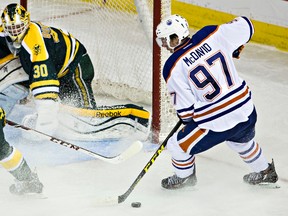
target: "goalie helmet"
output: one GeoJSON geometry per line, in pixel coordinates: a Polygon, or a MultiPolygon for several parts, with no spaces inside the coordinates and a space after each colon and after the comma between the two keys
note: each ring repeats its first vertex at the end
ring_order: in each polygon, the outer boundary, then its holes
{"type": "Polygon", "coordinates": [[[167,44],[168,47],[173,50],[176,47],[171,47],[170,44],[170,36],[174,35],[175,34],[178,36],[179,40],[179,45],[181,41],[182,40],[189,36],[189,26],[187,20],[181,16],[176,14],[170,16],[163,20],[161,22],[157,27],[156,32],[156,36],[157,36],[156,40],[159,46],[162,47],[162,39],[166,40],[167,44]]]}
{"type": "Polygon", "coordinates": [[[14,3],[7,5],[4,9],[1,16],[2,24],[4,30],[12,40],[13,44],[16,48],[19,48],[22,40],[27,30],[30,23],[30,15],[25,9],[25,8],[18,4],[14,3]]]}

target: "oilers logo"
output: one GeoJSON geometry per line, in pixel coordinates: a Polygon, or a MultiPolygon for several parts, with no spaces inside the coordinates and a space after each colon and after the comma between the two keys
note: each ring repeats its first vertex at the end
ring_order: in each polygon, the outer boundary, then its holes
{"type": "Polygon", "coordinates": [[[166,23],[168,26],[172,24],[172,20],[170,19],[166,21],[166,23]]]}

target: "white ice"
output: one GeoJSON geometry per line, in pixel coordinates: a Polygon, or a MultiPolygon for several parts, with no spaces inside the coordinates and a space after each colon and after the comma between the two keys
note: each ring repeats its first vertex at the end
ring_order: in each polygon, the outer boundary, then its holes
{"type": "MultiPolygon", "coordinates": [[[[158,146],[149,143],[144,143],[143,151],[123,163],[116,165],[106,163],[75,151],[50,142],[36,143],[31,143],[21,138],[21,130],[5,126],[7,140],[22,151],[31,167],[36,167],[39,177],[45,186],[44,193],[47,197],[46,199],[25,198],[11,195],[8,189],[13,182],[12,176],[0,167],[0,216],[23,216],[110,216],[121,215],[125,216],[134,215],[169,215],[189,216],[193,215],[210,216],[236,216],[240,215],[257,216],[288,216],[288,210],[288,141],[288,54],[271,48],[249,43],[245,48],[240,60],[235,61],[240,74],[248,83],[253,93],[253,97],[258,113],[258,123],[256,129],[256,137],[266,156],[269,160],[274,159],[279,178],[280,189],[267,189],[249,186],[242,182],[243,175],[251,171],[243,161],[223,143],[201,154],[196,157],[198,183],[195,188],[175,191],[168,191],[160,188],[161,179],[173,174],[169,153],[165,150],[160,155],[129,196],[124,203],[107,206],[99,205],[98,201],[111,196],[116,198],[126,192],[152,156],[158,146]],[[131,208],[130,203],[137,201],[142,203],[142,208],[131,208]]],[[[96,152],[107,155],[114,155],[119,153],[129,146],[129,142],[108,142],[82,143],[77,143],[96,152]]],[[[30,107],[18,105],[10,117],[13,121],[20,121],[23,116],[31,111],[30,107]]]]}

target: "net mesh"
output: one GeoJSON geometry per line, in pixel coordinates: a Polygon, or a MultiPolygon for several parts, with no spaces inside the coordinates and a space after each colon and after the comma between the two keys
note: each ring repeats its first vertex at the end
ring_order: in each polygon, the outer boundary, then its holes
{"type": "MultiPolygon", "coordinates": [[[[151,107],[152,101],[152,66],[153,52],[152,48],[153,36],[153,0],[45,0],[28,0],[27,5],[28,11],[30,12],[31,20],[43,22],[43,24],[53,26],[67,30],[84,44],[89,54],[94,65],[95,73],[93,84],[93,88],[97,103],[97,95],[99,95],[116,98],[120,100],[127,100],[137,103],[143,104],[150,109],[159,109],[161,114],[159,116],[161,124],[160,133],[160,139],[166,135],[174,125],[175,119],[175,114],[168,97],[165,85],[161,77],[161,88],[162,90],[159,107],[151,107]]],[[[169,15],[171,10],[170,0],[162,0],[162,6],[161,17],[169,15]]],[[[167,51],[162,51],[161,58],[162,65],[168,56],[167,51]]]]}

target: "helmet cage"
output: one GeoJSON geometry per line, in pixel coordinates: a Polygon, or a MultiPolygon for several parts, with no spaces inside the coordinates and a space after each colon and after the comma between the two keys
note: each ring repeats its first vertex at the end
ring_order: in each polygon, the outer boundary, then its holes
{"type": "Polygon", "coordinates": [[[22,33],[27,29],[27,24],[23,23],[18,24],[6,25],[4,29],[9,35],[11,37],[16,37],[22,33]]]}

